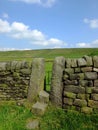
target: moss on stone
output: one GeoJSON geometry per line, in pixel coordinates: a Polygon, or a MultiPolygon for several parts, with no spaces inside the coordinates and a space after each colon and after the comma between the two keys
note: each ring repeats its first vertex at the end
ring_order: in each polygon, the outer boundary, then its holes
{"type": "Polygon", "coordinates": [[[76,98],[76,94],[71,92],[68,92],[64,91],[64,96],[70,98],[75,99],[76,98]]]}

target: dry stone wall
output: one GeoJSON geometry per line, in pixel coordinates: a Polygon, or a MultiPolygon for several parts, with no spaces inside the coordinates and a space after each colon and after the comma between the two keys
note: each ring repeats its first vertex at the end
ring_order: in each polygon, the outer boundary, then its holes
{"type": "MultiPolygon", "coordinates": [[[[53,82],[51,86],[51,93],[50,97],[52,102],[53,103],[58,106],[60,106],[59,104],[62,104],[62,107],[65,109],[72,109],[80,111],[86,113],[91,113],[95,111],[98,111],[98,56],[91,57],[87,56],[82,57],[84,58],[74,59],[65,59],[65,61],[64,63],[63,61],[61,66],[61,61],[60,59],[60,63],[55,64],[56,62],[53,64],[55,65],[54,68],[56,68],[56,66],[59,66],[57,70],[54,69],[53,71],[55,71],[55,75],[53,73],[52,78],[53,82]],[[63,67],[61,70],[62,74],[60,73],[59,77],[63,76],[62,77],[62,82],[60,78],[59,82],[58,79],[54,79],[54,78],[56,74],[56,70],[57,72],[60,66],[61,67],[62,65],[63,67]],[[62,88],[62,90],[61,94],[59,94],[60,92],[60,88],[62,88]],[[58,99],[58,98],[60,99],[59,101],[61,101],[62,102],[58,103],[58,99]],[[60,82],[59,88],[57,84],[60,82]],[[63,72],[62,70],[63,68],[63,72]],[[62,94],[62,98],[61,96],[62,94]],[[54,90],[56,91],[53,91],[54,90]]],[[[64,62],[64,57],[63,60],[64,62]]],[[[62,57],[61,58],[62,60],[62,57]]]]}
{"type": "Polygon", "coordinates": [[[13,62],[0,62],[0,100],[17,100],[22,99],[27,97],[27,90],[29,85],[31,70],[31,65],[27,62],[23,61],[21,62],[15,61],[11,61],[13,62]]]}

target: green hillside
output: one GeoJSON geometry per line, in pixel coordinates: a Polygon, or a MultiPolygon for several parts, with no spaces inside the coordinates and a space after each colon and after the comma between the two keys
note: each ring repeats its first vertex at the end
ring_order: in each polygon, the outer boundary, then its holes
{"type": "Polygon", "coordinates": [[[2,52],[1,50],[0,55],[0,61],[4,61],[19,60],[25,60],[30,61],[34,58],[40,58],[38,57],[44,58],[48,60],[54,59],[55,57],[60,56],[64,56],[66,58],[78,58],[83,56],[84,55],[89,55],[93,56],[94,55],[98,55],[98,48],[85,48],[85,49],[83,48],[79,49],[81,48],[74,49],[75,48],[71,49],[53,49],[37,50],[33,50],[17,51],[12,51],[2,52]]]}

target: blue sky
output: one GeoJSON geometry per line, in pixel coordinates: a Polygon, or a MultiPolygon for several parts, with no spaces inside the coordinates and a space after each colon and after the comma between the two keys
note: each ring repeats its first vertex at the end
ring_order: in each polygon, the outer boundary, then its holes
{"type": "Polygon", "coordinates": [[[98,47],[98,0],[0,0],[0,49],[1,51],[12,50],[19,50],[38,49],[59,48],[77,48],[98,47]]]}

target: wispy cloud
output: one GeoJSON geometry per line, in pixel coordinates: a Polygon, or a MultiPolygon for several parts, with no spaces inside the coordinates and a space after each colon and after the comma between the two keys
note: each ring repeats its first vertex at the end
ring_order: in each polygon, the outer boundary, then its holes
{"type": "Polygon", "coordinates": [[[94,48],[98,47],[98,39],[95,40],[90,43],[82,42],[76,44],[76,47],[83,48],[92,48],[96,47],[94,48]]]}
{"type": "Polygon", "coordinates": [[[55,4],[57,0],[10,0],[15,2],[19,1],[22,2],[29,4],[36,4],[46,7],[51,7],[55,4]]]}
{"type": "Polygon", "coordinates": [[[84,23],[88,24],[90,27],[91,28],[93,29],[98,28],[98,19],[94,19],[90,20],[86,18],[82,21],[84,21],[84,23]]]}
{"type": "Polygon", "coordinates": [[[10,24],[8,21],[0,19],[0,33],[5,35],[14,39],[21,39],[26,40],[24,39],[28,40],[28,42],[34,45],[40,45],[46,47],[44,46],[56,47],[54,46],[59,46],[61,47],[66,45],[66,43],[61,40],[60,40],[56,38],[47,38],[45,34],[44,34],[40,31],[36,29],[32,30],[32,28],[31,30],[29,26],[24,24],[25,23],[17,22],[16,21],[10,24]]]}
{"type": "Polygon", "coordinates": [[[3,13],[2,16],[3,18],[8,19],[9,17],[10,16],[6,13],[3,13]]]}

